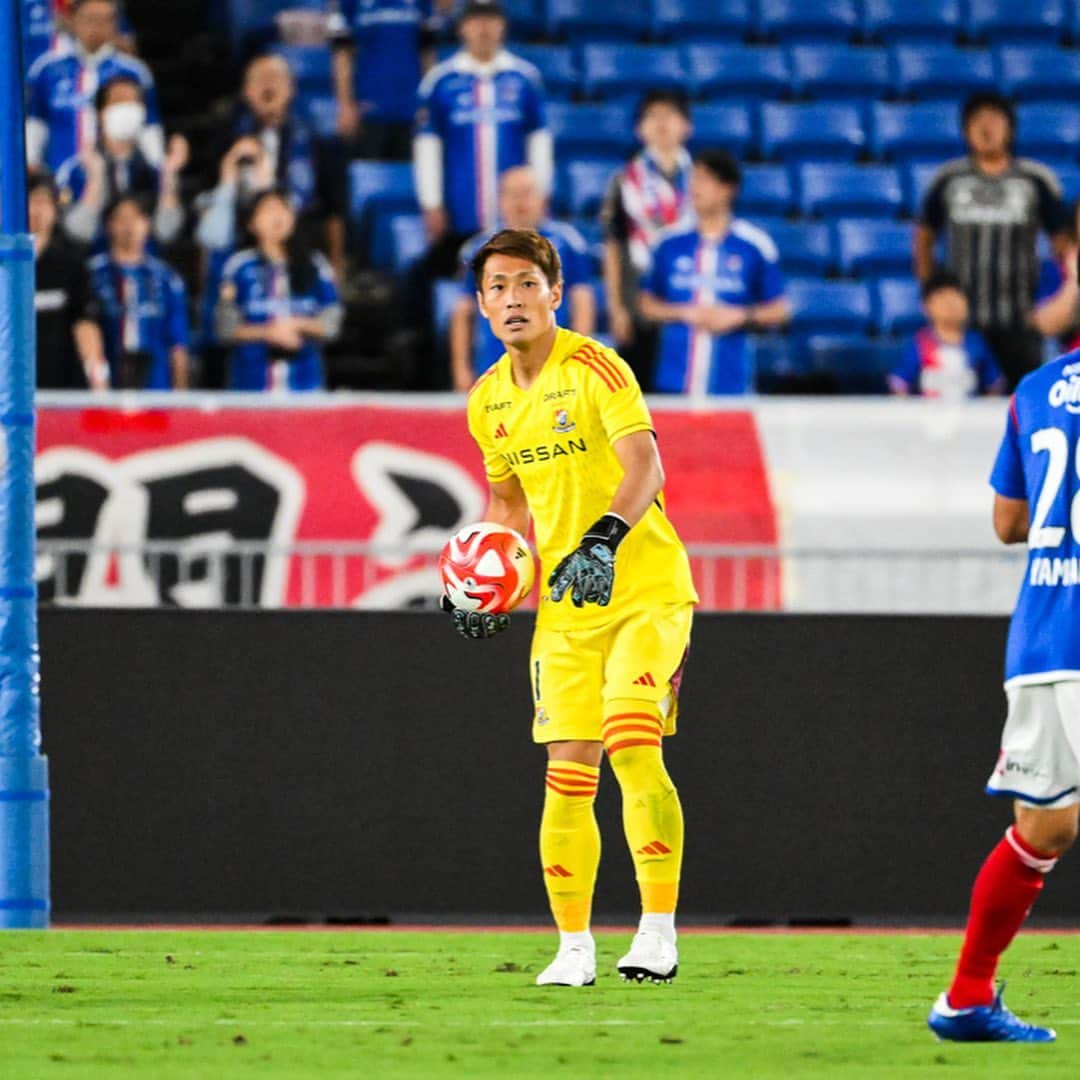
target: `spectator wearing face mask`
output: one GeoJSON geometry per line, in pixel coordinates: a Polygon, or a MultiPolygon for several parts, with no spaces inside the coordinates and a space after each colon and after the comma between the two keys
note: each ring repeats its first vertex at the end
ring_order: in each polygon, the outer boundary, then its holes
{"type": "Polygon", "coordinates": [[[99,250],[104,247],[103,210],[119,196],[130,193],[142,196],[154,207],[152,236],[162,245],[171,244],[184,224],[184,212],[178,193],[179,174],[188,161],[189,147],[183,136],[173,135],[160,168],[149,162],[139,146],[139,139],[145,127],[146,113],[141,84],[126,76],[119,76],[100,87],[96,99],[100,137],[98,145],[65,162],[57,176],[64,231],[74,240],[99,250]]]}
{"type": "Polygon", "coordinates": [[[99,87],[123,74],[140,84],[148,119],[139,137],[139,146],[148,161],[158,165],[164,156],[164,143],[156,92],[150,70],[140,61],[117,51],[117,5],[115,0],[78,0],[72,3],[69,24],[72,41],[41,56],[29,71],[26,137],[28,165],[33,169],[43,165],[55,173],[67,160],[95,146],[98,138],[95,99],[99,87]]]}

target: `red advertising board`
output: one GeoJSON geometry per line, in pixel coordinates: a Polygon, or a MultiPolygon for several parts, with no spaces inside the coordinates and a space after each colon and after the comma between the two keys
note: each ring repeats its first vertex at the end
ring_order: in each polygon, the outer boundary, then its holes
{"type": "MultiPolygon", "coordinates": [[[[346,403],[278,408],[45,408],[39,414],[37,480],[39,540],[93,549],[85,556],[38,560],[41,595],[91,603],[159,603],[200,606],[217,604],[407,606],[432,595],[431,555],[454,529],[482,517],[486,492],[481,464],[459,409],[346,403]],[[286,554],[305,544],[373,544],[378,553],[348,557],[286,554]],[[173,552],[156,559],[135,548],[173,552]],[[259,548],[257,557],[237,554],[259,548]]],[[[691,412],[657,410],[655,420],[667,477],[667,508],[687,544],[775,545],[776,522],[754,416],[747,411],[691,412]]],[[[740,566],[736,578],[725,564],[695,558],[695,571],[706,607],[780,607],[779,574],[771,559],[740,566]]]]}

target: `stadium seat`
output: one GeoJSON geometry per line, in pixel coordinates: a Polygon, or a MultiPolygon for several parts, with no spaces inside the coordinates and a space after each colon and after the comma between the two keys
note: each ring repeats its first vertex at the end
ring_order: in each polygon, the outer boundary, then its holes
{"type": "Polygon", "coordinates": [[[518,52],[517,42],[544,36],[548,31],[547,14],[543,0],[502,0],[502,6],[508,18],[510,39],[515,42],[514,52],[518,52]]]}
{"type": "Polygon", "coordinates": [[[823,44],[819,45],[796,45],[791,50],[791,65],[794,87],[799,94],[814,98],[854,98],[859,100],[884,96],[891,91],[892,77],[888,54],[882,49],[823,44]]]}
{"type": "Polygon", "coordinates": [[[809,372],[803,357],[803,352],[788,337],[778,334],[752,335],[748,341],[748,358],[754,384],[757,391],[766,393],[783,388],[784,384],[804,376],[809,372]]]}
{"type": "Polygon", "coordinates": [[[722,147],[741,159],[756,151],[756,143],[750,108],[746,104],[733,103],[729,104],[699,104],[694,106],[692,115],[694,128],[690,143],[692,149],[707,147],[722,147]]]}
{"type": "Polygon", "coordinates": [[[361,226],[369,222],[373,214],[414,213],[418,210],[414,189],[411,164],[367,161],[362,160],[352,162],[349,167],[349,215],[353,222],[361,226]]]}
{"type": "Polygon", "coordinates": [[[811,279],[792,279],[788,281],[787,294],[792,309],[791,332],[801,337],[817,333],[865,333],[871,329],[873,321],[873,309],[870,291],[864,283],[840,281],[823,281],[811,279]]]}
{"type": "Polygon", "coordinates": [[[837,389],[844,393],[879,394],[887,392],[887,375],[899,365],[903,350],[902,343],[857,335],[815,334],[806,339],[804,346],[811,372],[830,376],[835,380],[837,389]]]}
{"type": "Polygon", "coordinates": [[[742,40],[752,28],[752,9],[750,0],[654,0],[653,35],[664,40],[684,39],[698,41],[703,39],[742,40]]]}
{"type": "Polygon", "coordinates": [[[436,341],[446,341],[453,312],[461,296],[461,284],[458,280],[444,278],[436,280],[433,293],[433,311],[436,334],[436,341]]]}
{"type": "Polygon", "coordinates": [[[695,93],[707,98],[725,99],[742,96],[776,98],[790,95],[792,79],[786,51],[776,47],[747,47],[718,44],[694,44],[685,49],[686,68],[691,86],[695,93]]]}
{"type": "Polygon", "coordinates": [[[582,48],[582,67],[584,88],[587,95],[595,97],[636,96],[645,90],[657,87],[685,88],[686,79],[681,51],[674,46],[591,43],[582,48]]]}
{"type": "Polygon", "coordinates": [[[904,41],[942,42],[956,39],[963,25],[960,0],[864,0],[864,35],[868,38],[888,44],[904,41]]]}
{"type": "Polygon", "coordinates": [[[969,0],[967,32],[970,39],[980,41],[1015,41],[1019,39],[1038,39],[1054,42],[1061,37],[1065,21],[1065,0],[974,0],[969,0]]]}
{"type": "Polygon", "coordinates": [[[921,309],[921,297],[918,283],[910,277],[891,279],[883,279],[877,283],[876,316],[879,330],[885,334],[907,337],[924,324],[925,319],[921,309]]]}
{"type": "Polygon", "coordinates": [[[390,263],[396,272],[402,273],[426,251],[428,242],[422,215],[413,215],[396,215],[390,220],[391,236],[390,263]]]}
{"type": "Polygon", "coordinates": [[[737,204],[739,213],[745,215],[762,214],[783,217],[795,208],[795,199],[791,176],[787,167],[780,165],[752,165],[745,166],[737,204]]]}
{"type": "Polygon", "coordinates": [[[922,46],[902,45],[893,50],[899,93],[917,98],[963,98],[973,91],[993,86],[995,79],[994,67],[990,54],[982,50],[965,50],[947,46],[928,45],[922,46]]]}
{"type": "Polygon", "coordinates": [[[836,268],[832,231],[827,224],[820,222],[793,222],[781,219],[773,220],[755,217],[752,223],[768,234],[779,249],[782,268],[787,275],[824,277],[836,268]]]}
{"type": "Polygon", "coordinates": [[[515,43],[513,50],[514,54],[535,65],[543,77],[545,89],[549,99],[558,100],[568,100],[576,94],[580,85],[580,75],[573,48],[565,45],[519,45],[515,43]]]}
{"type": "Polygon", "coordinates": [[[871,144],[874,155],[890,161],[931,160],[939,162],[965,153],[961,131],[959,110],[954,103],[920,103],[916,104],[875,102],[872,108],[872,133],[871,144]]]}
{"type": "Polygon", "coordinates": [[[856,0],[759,0],[757,31],[763,36],[784,41],[797,40],[851,40],[861,27],[856,0]]]}
{"type": "Polygon", "coordinates": [[[761,150],[766,158],[788,160],[840,160],[851,161],[858,157],[866,143],[861,108],[849,103],[823,104],[795,104],[767,102],[761,107],[761,150]]]}
{"type": "Polygon", "coordinates": [[[594,215],[598,212],[611,179],[621,162],[612,158],[572,160],[560,166],[556,180],[555,200],[556,210],[574,216],[594,215]]]}
{"type": "Polygon", "coordinates": [[[638,144],[634,134],[633,109],[629,103],[580,103],[550,102],[547,108],[547,121],[555,142],[557,159],[602,155],[621,156],[629,154],[638,144]]]}
{"type": "Polygon", "coordinates": [[[868,219],[840,219],[836,224],[837,248],[840,268],[844,274],[859,277],[869,276],[874,277],[898,276],[912,271],[912,226],[905,223],[868,219]]]}
{"type": "Polygon", "coordinates": [[[906,207],[910,213],[917,215],[921,205],[923,196],[934,176],[941,166],[941,162],[916,162],[911,163],[906,166],[904,182],[906,207]]]}
{"type": "Polygon", "coordinates": [[[297,97],[297,106],[302,115],[306,118],[317,135],[324,139],[331,139],[335,137],[337,132],[337,100],[333,94],[314,94],[297,97]]]}
{"type": "Polygon", "coordinates": [[[596,38],[605,39],[634,39],[644,36],[651,28],[651,6],[638,0],[547,0],[549,33],[557,37],[564,37],[574,42],[596,38]]]}
{"type": "Polygon", "coordinates": [[[332,92],[333,88],[330,51],[326,46],[298,46],[278,45],[274,51],[287,61],[292,72],[298,91],[316,93],[332,92]]]}
{"type": "Polygon", "coordinates": [[[1050,168],[1060,182],[1066,204],[1070,205],[1080,199],[1080,166],[1074,161],[1063,161],[1043,160],[1043,164],[1050,168]]]}
{"type": "Polygon", "coordinates": [[[276,36],[275,17],[280,12],[289,9],[306,9],[322,11],[325,6],[323,0],[227,0],[226,22],[234,51],[240,53],[269,44],[276,36]]]}
{"type": "Polygon", "coordinates": [[[1080,113],[1074,105],[1059,103],[1024,104],[1017,109],[1017,123],[1016,146],[1019,154],[1040,158],[1071,158],[1075,156],[1077,147],[1080,143],[1080,113]]]}
{"type": "Polygon", "coordinates": [[[1080,52],[1045,46],[1007,46],[998,50],[997,59],[1001,87],[1003,92],[1019,101],[1080,100],[1080,52]]]}
{"type": "Polygon", "coordinates": [[[839,216],[895,217],[906,204],[899,174],[895,168],[882,165],[861,166],[846,164],[820,163],[809,163],[799,166],[800,204],[803,212],[810,215],[839,216]]]}

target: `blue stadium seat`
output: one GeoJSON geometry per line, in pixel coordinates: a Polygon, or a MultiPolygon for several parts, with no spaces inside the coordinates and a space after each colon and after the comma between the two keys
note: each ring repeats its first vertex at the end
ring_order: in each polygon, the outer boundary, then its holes
{"type": "Polygon", "coordinates": [[[513,49],[514,54],[535,65],[542,75],[546,92],[549,99],[566,100],[574,96],[580,85],[580,75],[573,48],[565,45],[520,45],[515,43],[513,49]]]}
{"type": "Polygon", "coordinates": [[[764,157],[788,160],[855,160],[863,150],[867,142],[860,107],[850,103],[835,103],[795,104],[767,102],[761,107],[761,147],[764,157]]]}
{"type": "Polygon", "coordinates": [[[687,73],[693,90],[702,96],[723,99],[741,96],[782,97],[790,94],[792,78],[786,51],[776,47],[747,47],[718,44],[695,44],[687,47],[685,51],[687,73]]]}
{"type": "Polygon", "coordinates": [[[917,215],[920,208],[923,196],[935,174],[941,166],[941,162],[921,162],[915,161],[906,166],[906,173],[904,181],[906,200],[906,206],[910,213],[917,215]]]}
{"type": "Polygon", "coordinates": [[[743,40],[752,28],[752,8],[750,0],[654,0],[653,34],[661,39],[714,40],[743,40]]]}
{"type": "Polygon", "coordinates": [[[891,44],[900,41],[938,42],[956,40],[963,26],[963,15],[960,0],[864,0],[864,34],[869,38],[891,44]]]}
{"type": "Polygon", "coordinates": [[[883,333],[904,337],[908,336],[924,324],[925,320],[921,307],[919,284],[911,277],[893,279],[883,279],[877,283],[876,317],[879,330],[883,333]]]}
{"type": "Polygon", "coordinates": [[[1019,101],[1080,100],[1080,52],[1037,45],[1033,46],[1008,46],[1000,49],[997,58],[1001,90],[1019,101]]]}
{"type": "Polygon", "coordinates": [[[853,98],[860,99],[881,97],[891,90],[892,76],[888,53],[883,49],[824,44],[820,45],[796,45],[791,50],[791,65],[795,89],[800,94],[814,98],[853,98]]]}
{"type": "Polygon", "coordinates": [[[510,39],[515,42],[515,53],[517,50],[517,43],[523,40],[541,37],[548,32],[547,12],[543,0],[502,0],[502,5],[508,19],[510,39]]]}
{"type": "Polygon", "coordinates": [[[899,92],[917,98],[962,98],[975,90],[990,87],[995,83],[994,66],[990,54],[982,50],[965,50],[947,46],[928,45],[924,46],[900,45],[893,52],[899,92]]]}
{"type": "Polygon", "coordinates": [[[804,344],[811,372],[830,376],[835,380],[837,389],[844,393],[867,394],[881,394],[887,392],[887,377],[899,364],[904,349],[901,343],[858,335],[816,334],[808,338],[804,344]]]}
{"type": "Polygon", "coordinates": [[[745,215],[761,214],[776,216],[783,216],[794,210],[796,202],[790,173],[787,167],[782,165],[750,165],[743,168],[743,177],[737,204],[739,213],[745,215]]]}
{"type": "Polygon", "coordinates": [[[1039,103],[1023,105],[1017,109],[1017,128],[1016,145],[1018,153],[1034,157],[1061,158],[1073,158],[1080,141],[1080,113],[1074,105],[1066,104],[1039,103]]]}
{"type": "Polygon", "coordinates": [[[786,275],[824,277],[836,268],[832,231],[828,225],[822,222],[796,222],[755,217],[752,223],[767,233],[779,248],[781,264],[786,275]]]}
{"type": "Polygon", "coordinates": [[[633,39],[644,36],[651,28],[652,17],[649,5],[637,0],[548,0],[548,31],[555,36],[564,36],[575,42],[592,38],[633,39]]]}
{"type": "Polygon", "coordinates": [[[297,98],[297,107],[302,115],[306,118],[317,135],[324,139],[330,139],[336,136],[337,114],[337,101],[335,95],[331,94],[324,94],[302,95],[297,98]]]}
{"type": "Polygon", "coordinates": [[[459,281],[452,279],[438,279],[435,283],[433,298],[433,311],[436,334],[436,340],[441,341],[447,340],[451,317],[461,295],[461,285],[459,281]]]}
{"type": "Polygon", "coordinates": [[[899,103],[875,102],[872,107],[873,125],[871,145],[875,156],[894,161],[921,159],[940,161],[966,153],[961,135],[959,110],[954,103],[899,103]]]}
{"type": "Polygon", "coordinates": [[[390,264],[397,273],[402,273],[426,251],[428,242],[422,215],[395,215],[390,221],[391,240],[390,253],[390,264]]]}
{"type": "Polygon", "coordinates": [[[598,211],[613,175],[621,163],[617,158],[571,160],[559,167],[556,180],[555,205],[557,211],[574,216],[595,215],[598,211]]]}
{"type": "Polygon", "coordinates": [[[799,166],[800,204],[803,212],[810,215],[837,216],[895,217],[903,209],[905,202],[900,176],[894,167],[882,165],[864,166],[834,163],[808,163],[799,166]]]}
{"type": "Polygon", "coordinates": [[[634,133],[633,108],[629,103],[580,103],[550,102],[547,108],[547,120],[555,142],[557,160],[572,157],[605,155],[620,156],[629,154],[638,144],[634,133]]]}
{"type": "Polygon", "coordinates": [[[860,28],[859,10],[854,0],[760,0],[757,29],[761,35],[780,40],[851,40],[860,28]]]}
{"type": "Polygon", "coordinates": [[[369,222],[373,215],[418,212],[410,163],[395,163],[360,160],[349,164],[349,216],[358,226],[369,222]]]}
{"type": "Polygon", "coordinates": [[[757,148],[750,107],[740,103],[726,104],[698,104],[693,107],[692,115],[694,128],[690,143],[692,149],[707,147],[723,147],[740,159],[747,156],[757,148]]]}
{"type": "Polygon", "coordinates": [[[873,321],[873,306],[870,291],[864,283],[840,281],[823,281],[812,279],[790,279],[787,286],[787,295],[792,308],[791,331],[799,337],[817,333],[864,333],[871,329],[873,321]]]}
{"type": "Polygon", "coordinates": [[[791,339],[779,334],[753,335],[748,339],[748,358],[754,384],[758,392],[768,392],[782,387],[784,383],[809,374],[803,352],[791,339]]]}
{"type": "Polygon", "coordinates": [[[582,67],[585,92],[591,96],[611,97],[632,94],[636,96],[646,89],[665,86],[681,88],[685,86],[686,80],[681,51],[673,46],[591,43],[582,48],[582,67]]]}
{"type": "Polygon", "coordinates": [[[1056,42],[1061,36],[1066,19],[1065,0],[979,0],[969,0],[967,31],[970,39],[982,41],[1015,41],[1019,39],[1038,39],[1056,42]]]}
{"type": "Polygon", "coordinates": [[[1080,166],[1074,161],[1064,161],[1044,160],[1042,163],[1052,170],[1060,182],[1066,204],[1071,205],[1080,198],[1080,166]]]}
{"type": "Polygon", "coordinates": [[[333,88],[330,51],[326,46],[296,46],[278,45],[274,51],[286,59],[292,72],[297,88],[301,92],[330,92],[333,88]]]}
{"type": "Polygon", "coordinates": [[[266,45],[276,38],[275,16],[282,10],[303,8],[321,11],[325,8],[324,0],[227,0],[226,22],[234,50],[238,53],[248,49],[266,45]]]}
{"type": "Polygon", "coordinates": [[[837,246],[840,268],[845,274],[857,277],[875,277],[898,276],[912,271],[912,226],[904,223],[871,219],[848,219],[840,219],[836,224],[837,246]]]}

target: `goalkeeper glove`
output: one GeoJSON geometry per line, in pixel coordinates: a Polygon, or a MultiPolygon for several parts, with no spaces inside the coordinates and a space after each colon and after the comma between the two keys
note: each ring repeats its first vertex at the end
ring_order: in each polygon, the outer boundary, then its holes
{"type": "Polygon", "coordinates": [[[587,530],[577,548],[562,559],[548,579],[551,600],[559,603],[569,590],[573,604],[580,608],[586,603],[595,603],[604,608],[610,602],[614,581],[615,555],[618,546],[629,531],[630,526],[617,514],[607,513],[587,530]]]}
{"type": "Polygon", "coordinates": [[[452,614],[455,629],[465,638],[478,639],[489,638],[509,628],[509,614],[494,614],[462,610],[455,607],[445,593],[441,598],[440,605],[442,610],[452,614]]]}

